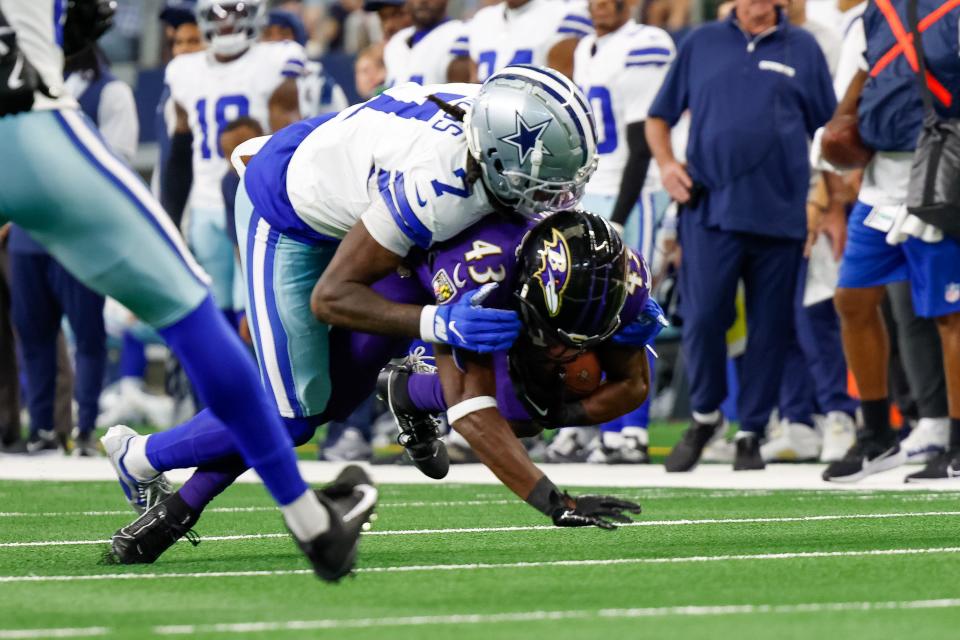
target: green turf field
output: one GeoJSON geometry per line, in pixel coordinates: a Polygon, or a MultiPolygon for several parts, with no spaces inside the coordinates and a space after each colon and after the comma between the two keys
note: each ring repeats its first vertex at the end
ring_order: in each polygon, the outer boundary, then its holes
{"type": "Polygon", "coordinates": [[[98,565],[104,544],[75,544],[80,541],[102,541],[129,519],[113,483],[29,483],[0,481],[0,638],[108,636],[112,637],[271,638],[572,638],[955,638],[960,621],[960,495],[952,493],[789,492],[656,489],[618,491],[643,502],[642,524],[613,531],[557,529],[500,487],[453,485],[382,486],[380,517],[362,543],[358,575],[337,585],[322,584],[310,576],[261,486],[237,485],[218,500],[196,528],[205,540],[196,548],[181,542],[154,566],[136,568],[98,565]]]}

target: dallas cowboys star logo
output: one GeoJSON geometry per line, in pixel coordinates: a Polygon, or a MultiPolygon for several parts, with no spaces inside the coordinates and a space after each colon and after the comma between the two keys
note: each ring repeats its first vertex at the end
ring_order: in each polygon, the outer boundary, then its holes
{"type": "MultiPolygon", "coordinates": [[[[537,142],[541,139],[552,120],[548,119],[542,122],[532,125],[527,124],[527,123],[519,112],[516,113],[516,129],[514,133],[498,139],[517,148],[521,164],[525,163],[530,154],[536,146],[537,142]]],[[[549,150],[545,146],[541,147],[545,155],[550,155],[549,150]]]]}

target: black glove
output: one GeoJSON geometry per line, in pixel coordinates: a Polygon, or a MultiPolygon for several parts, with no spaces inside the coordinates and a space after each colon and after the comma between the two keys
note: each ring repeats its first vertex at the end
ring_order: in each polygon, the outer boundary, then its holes
{"type": "Polygon", "coordinates": [[[49,91],[40,78],[38,73],[22,53],[18,46],[15,31],[8,27],[0,14],[0,116],[10,115],[30,110],[34,102],[35,91],[39,90],[48,95],[49,91]]]}
{"type": "Polygon", "coordinates": [[[565,492],[562,496],[564,503],[575,505],[562,507],[553,513],[553,521],[556,526],[571,527],[596,526],[605,529],[616,529],[616,523],[629,523],[634,521],[623,513],[639,514],[642,510],[639,504],[617,498],[612,496],[592,495],[573,497],[565,492]]]}
{"type": "Polygon", "coordinates": [[[63,47],[65,56],[71,56],[81,51],[94,43],[113,25],[113,19],[117,4],[115,0],[68,0],[64,32],[64,42],[63,47]]]}
{"type": "Polygon", "coordinates": [[[508,352],[508,364],[511,381],[517,396],[525,406],[533,421],[547,428],[557,428],[555,419],[563,404],[563,367],[544,358],[539,350],[529,346],[522,336],[508,352]]]}

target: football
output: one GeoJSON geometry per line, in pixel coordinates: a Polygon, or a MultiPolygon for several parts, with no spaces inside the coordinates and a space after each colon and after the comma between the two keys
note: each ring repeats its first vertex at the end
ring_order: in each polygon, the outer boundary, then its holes
{"type": "Polygon", "coordinates": [[[602,373],[599,361],[593,352],[587,351],[580,355],[574,360],[564,366],[564,384],[567,392],[576,397],[584,397],[589,395],[600,385],[602,378],[602,373]]]}
{"type": "Polygon", "coordinates": [[[853,169],[865,167],[873,155],[873,150],[865,146],[859,132],[857,115],[845,114],[833,118],[826,124],[821,142],[822,157],[838,168],[845,169],[853,169]]]}

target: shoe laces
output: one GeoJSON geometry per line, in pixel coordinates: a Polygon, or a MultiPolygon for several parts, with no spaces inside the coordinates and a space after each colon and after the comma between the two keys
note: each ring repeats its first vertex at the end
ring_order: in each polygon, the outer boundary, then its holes
{"type": "Polygon", "coordinates": [[[138,495],[146,510],[150,509],[161,501],[172,492],[172,487],[163,474],[159,474],[155,479],[145,482],[138,483],[138,495]]]}
{"type": "Polygon", "coordinates": [[[414,373],[431,374],[436,372],[437,368],[435,364],[435,357],[426,355],[426,348],[422,346],[418,346],[408,354],[403,363],[414,373]]]}
{"type": "Polygon", "coordinates": [[[191,545],[195,547],[199,545],[201,541],[201,537],[196,531],[192,529],[188,529],[184,534],[184,538],[191,543],[191,545]]]}

